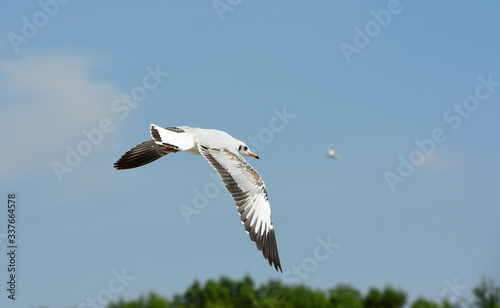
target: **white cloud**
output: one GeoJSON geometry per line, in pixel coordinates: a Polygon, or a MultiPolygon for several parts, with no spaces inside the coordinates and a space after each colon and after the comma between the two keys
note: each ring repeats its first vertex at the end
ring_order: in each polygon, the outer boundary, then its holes
{"type": "Polygon", "coordinates": [[[110,106],[112,101],[120,97],[121,91],[115,87],[104,82],[93,81],[89,74],[92,64],[89,59],[79,56],[35,56],[11,62],[0,62],[0,88],[2,95],[1,99],[0,130],[2,146],[2,159],[0,163],[0,175],[20,175],[31,169],[41,167],[48,167],[53,159],[60,158],[65,146],[71,142],[82,138],[82,129],[90,129],[98,126],[99,121],[105,117],[111,116],[110,106]]]}

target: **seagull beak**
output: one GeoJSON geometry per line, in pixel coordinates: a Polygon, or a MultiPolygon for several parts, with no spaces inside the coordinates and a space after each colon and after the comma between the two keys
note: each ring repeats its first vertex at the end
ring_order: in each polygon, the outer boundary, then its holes
{"type": "Polygon", "coordinates": [[[255,157],[253,158],[259,159],[258,155],[257,155],[254,153],[250,152],[249,155],[250,156],[255,157]]]}

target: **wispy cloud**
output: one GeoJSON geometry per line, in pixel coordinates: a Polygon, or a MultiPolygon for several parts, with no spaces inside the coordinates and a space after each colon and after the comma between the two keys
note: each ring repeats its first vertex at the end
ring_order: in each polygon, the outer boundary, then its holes
{"type": "Polygon", "coordinates": [[[82,128],[94,127],[99,120],[110,114],[110,103],[120,95],[121,91],[114,86],[107,83],[92,80],[90,73],[94,61],[81,56],[33,56],[10,62],[0,62],[0,89],[3,94],[1,99],[2,111],[0,115],[0,129],[2,136],[3,158],[0,162],[0,173],[20,175],[33,168],[50,167],[50,161],[59,155],[69,141],[80,138],[82,128]]]}

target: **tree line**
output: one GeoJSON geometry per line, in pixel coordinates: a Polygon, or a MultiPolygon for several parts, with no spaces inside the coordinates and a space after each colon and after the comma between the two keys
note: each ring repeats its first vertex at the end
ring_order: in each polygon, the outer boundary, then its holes
{"type": "MultiPolygon", "coordinates": [[[[136,299],[127,301],[120,299],[109,304],[107,308],[186,308],[205,307],[210,308],[249,307],[290,308],[295,307],[306,308],[310,307],[325,308],[333,307],[338,308],[399,308],[406,307],[407,301],[407,295],[405,291],[388,286],[382,289],[372,288],[364,295],[358,290],[348,285],[342,284],[325,291],[313,289],[304,285],[285,285],[279,280],[271,280],[257,287],[251,277],[247,275],[241,280],[233,280],[227,277],[221,277],[218,281],[208,280],[203,285],[197,280],[182,294],[176,294],[170,298],[164,297],[152,292],[145,296],[141,296],[136,299]]],[[[483,277],[479,285],[472,289],[473,303],[468,303],[464,299],[451,301],[447,298],[432,300],[421,297],[414,300],[408,307],[415,308],[500,308],[500,286],[496,286],[495,282],[491,279],[483,277]]]]}

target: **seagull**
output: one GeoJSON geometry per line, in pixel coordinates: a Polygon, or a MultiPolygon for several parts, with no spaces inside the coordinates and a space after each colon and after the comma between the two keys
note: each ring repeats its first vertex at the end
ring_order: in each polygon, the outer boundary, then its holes
{"type": "Polygon", "coordinates": [[[328,151],[328,155],[327,157],[329,158],[338,159],[340,158],[336,153],[334,148],[330,148],[328,151]]]}
{"type": "Polygon", "coordinates": [[[152,139],[141,143],[124,154],[119,160],[114,163],[114,168],[119,170],[139,167],[152,162],[168,154],[183,151],[191,154],[203,156],[214,168],[218,173],[226,187],[236,203],[241,220],[252,241],[256,243],[257,249],[263,253],[264,258],[268,260],[269,264],[282,272],[268,197],[267,191],[262,178],[242,156],[249,156],[259,159],[257,155],[251,151],[245,143],[234,138],[225,132],[213,129],[204,129],[187,126],[180,126],[163,128],[151,123],[150,130],[152,139]]]}

